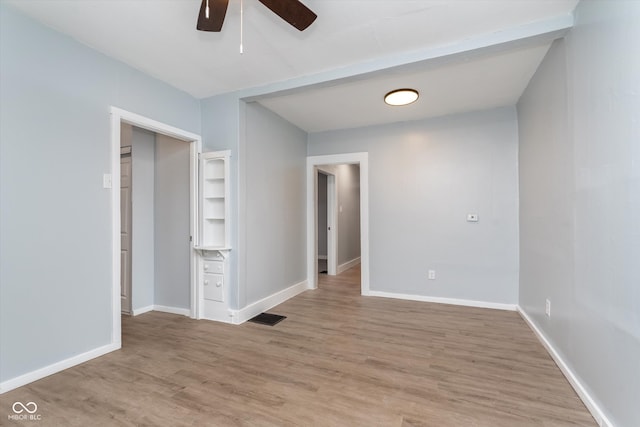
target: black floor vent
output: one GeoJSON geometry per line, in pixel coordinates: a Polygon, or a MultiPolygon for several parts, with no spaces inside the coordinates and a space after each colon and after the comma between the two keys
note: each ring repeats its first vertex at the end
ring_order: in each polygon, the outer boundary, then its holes
{"type": "Polygon", "coordinates": [[[287,318],[285,316],[274,314],[266,313],[262,313],[250,319],[249,322],[252,322],[272,326],[287,318]]]}

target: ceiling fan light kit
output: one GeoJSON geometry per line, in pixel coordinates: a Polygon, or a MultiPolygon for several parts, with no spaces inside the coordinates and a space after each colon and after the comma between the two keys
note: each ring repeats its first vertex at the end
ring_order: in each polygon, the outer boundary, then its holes
{"type": "MultiPolygon", "coordinates": [[[[300,31],[302,31],[309,27],[316,19],[317,15],[298,0],[258,0],[265,6],[282,19],[300,31]]],[[[197,22],[196,30],[212,32],[220,32],[222,28],[228,5],[229,0],[202,0],[197,22]]]]}
{"type": "Polygon", "coordinates": [[[417,90],[408,88],[404,88],[400,89],[397,89],[387,93],[384,97],[384,102],[389,105],[394,106],[401,106],[408,105],[414,102],[419,98],[419,94],[417,90]]]}

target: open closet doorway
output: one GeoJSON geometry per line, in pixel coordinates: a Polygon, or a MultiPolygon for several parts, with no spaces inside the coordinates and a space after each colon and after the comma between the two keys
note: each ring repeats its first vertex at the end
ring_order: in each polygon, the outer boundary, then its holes
{"type": "Polygon", "coordinates": [[[361,294],[369,295],[368,176],[368,153],[352,153],[338,155],[312,156],[307,158],[307,279],[311,288],[316,288],[318,283],[319,265],[322,265],[323,237],[326,231],[327,274],[338,274],[354,265],[361,264],[361,294]],[[343,192],[349,193],[349,185],[357,185],[358,197],[351,197],[347,194],[340,200],[340,175],[343,175],[343,184],[348,183],[343,192]],[[324,188],[326,188],[326,226],[324,222],[324,188]],[[348,220],[353,214],[357,215],[354,220],[348,220]]]}
{"type": "Polygon", "coordinates": [[[189,197],[190,177],[190,143],[126,123],[121,123],[121,254],[121,293],[121,313],[135,315],[153,310],[157,310],[189,315],[190,261],[191,246],[190,239],[190,202],[189,197]]]}
{"type": "Polygon", "coordinates": [[[198,155],[201,151],[201,140],[199,136],[112,106],[111,110],[112,188],[112,270],[113,274],[112,295],[112,341],[121,342],[121,313],[135,315],[154,310],[197,317],[196,257],[193,248],[193,238],[196,234],[197,216],[198,155]]]}

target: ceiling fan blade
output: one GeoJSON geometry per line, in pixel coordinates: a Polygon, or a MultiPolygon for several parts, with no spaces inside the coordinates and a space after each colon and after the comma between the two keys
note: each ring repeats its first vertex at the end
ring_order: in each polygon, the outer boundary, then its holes
{"type": "Polygon", "coordinates": [[[228,4],[228,0],[202,0],[202,2],[197,21],[197,30],[212,32],[220,32],[224,21],[228,4]],[[207,19],[206,8],[208,2],[209,8],[209,16],[207,19]]]}
{"type": "Polygon", "coordinates": [[[317,15],[298,0],[258,0],[276,14],[291,25],[301,31],[302,31],[312,24],[317,17],[317,15]]]}

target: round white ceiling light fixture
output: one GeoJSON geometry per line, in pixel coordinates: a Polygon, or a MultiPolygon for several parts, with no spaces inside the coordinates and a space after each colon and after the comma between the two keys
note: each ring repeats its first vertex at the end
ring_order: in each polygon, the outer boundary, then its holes
{"type": "Polygon", "coordinates": [[[401,89],[397,89],[390,92],[385,95],[384,100],[385,103],[392,106],[402,106],[410,104],[414,102],[418,99],[419,95],[418,91],[412,89],[406,88],[401,89]]]}

